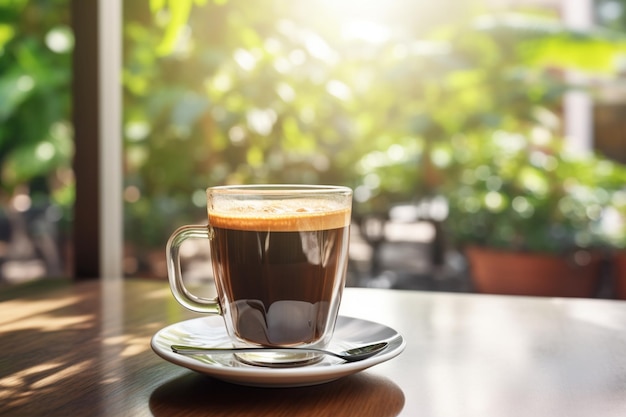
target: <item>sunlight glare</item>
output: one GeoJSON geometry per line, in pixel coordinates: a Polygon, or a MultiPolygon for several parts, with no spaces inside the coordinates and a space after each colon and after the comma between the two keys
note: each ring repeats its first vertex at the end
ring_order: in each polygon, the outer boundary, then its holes
{"type": "Polygon", "coordinates": [[[391,6],[389,0],[318,0],[324,7],[340,16],[348,16],[352,18],[374,21],[378,20],[387,13],[391,6]]]}
{"type": "Polygon", "coordinates": [[[340,81],[336,80],[332,80],[327,83],[326,88],[327,92],[333,96],[341,100],[348,100],[351,98],[352,94],[350,89],[347,85],[340,81]]]}
{"type": "Polygon", "coordinates": [[[405,155],[405,148],[402,146],[398,144],[393,144],[388,148],[387,153],[391,161],[400,161],[404,159],[405,155]]]}
{"type": "Polygon", "coordinates": [[[370,188],[364,185],[362,185],[355,188],[354,195],[355,200],[361,203],[368,201],[372,196],[372,192],[370,188]]]}
{"type": "Polygon", "coordinates": [[[383,25],[374,22],[366,21],[354,21],[346,24],[342,32],[342,36],[346,39],[351,40],[353,39],[358,40],[362,40],[373,44],[386,42],[391,36],[389,28],[383,25]]]}
{"type": "Polygon", "coordinates": [[[73,48],[74,44],[74,40],[72,31],[70,28],[63,26],[54,28],[47,33],[45,37],[45,42],[49,49],[56,53],[65,53],[70,52],[73,48]]]}
{"type": "Polygon", "coordinates": [[[303,50],[299,49],[294,49],[289,55],[289,62],[294,66],[298,66],[302,65],[306,62],[307,56],[305,52],[303,50]]]}
{"type": "Polygon", "coordinates": [[[233,82],[230,75],[226,72],[222,71],[217,73],[211,80],[208,80],[209,87],[217,91],[222,92],[227,92],[232,88],[233,82]]]}
{"type": "Polygon", "coordinates": [[[254,55],[250,51],[240,48],[234,52],[234,59],[241,68],[245,71],[249,72],[253,70],[256,65],[257,61],[254,55]]]}
{"type": "Polygon", "coordinates": [[[136,121],[129,121],[124,127],[124,131],[126,138],[130,141],[134,142],[141,141],[147,138],[151,131],[151,127],[148,121],[142,120],[136,121]]]}
{"type": "Polygon", "coordinates": [[[12,205],[15,210],[19,212],[24,212],[30,209],[32,202],[30,196],[26,194],[17,194],[12,200],[12,205]]]}
{"type": "Polygon", "coordinates": [[[246,113],[247,123],[250,129],[263,136],[266,136],[270,134],[277,119],[277,113],[272,109],[252,109],[246,113]]]}
{"type": "Polygon", "coordinates": [[[278,95],[283,101],[288,103],[293,101],[295,99],[296,95],[295,90],[288,83],[284,82],[280,82],[276,87],[276,91],[278,95]]]}
{"type": "Polygon", "coordinates": [[[35,153],[36,157],[39,161],[44,162],[51,160],[55,155],[56,151],[53,144],[47,141],[45,141],[36,146],[35,153]]]}
{"type": "Polygon", "coordinates": [[[23,75],[18,78],[16,85],[17,89],[21,92],[28,92],[33,89],[35,85],[35,81],[31,76],[27,75],[23,75]]]}
{"type": "Polygon", "coordinates": [[[228,136],[232,144],[237,145],[243,144],[246,138],[246,132],[245,130],[242,126],[236,125],[232,127],[231,127],[228,132],[228,136]]]}
{"type": "Polygon", "coordinates": [[[331,63],[338,61],[338,55],[326,42],[322,37],[317,34],[313,32],[308,32],[305,37],[305,46],[310,55],[321,60],[331,63]]]}
{"type": "Polygon", "coordinates": [[[391,32],[391,27],[389,22],[385,22],[385,18],[393,7],[393,3],[385,0],[318,0],[322,6],[334,14],[344,22],[344,29],[342,33],[345,39],[349,40],[354,39],[361,40],[372,43],[383,43],[389,39],[391,32]]]}

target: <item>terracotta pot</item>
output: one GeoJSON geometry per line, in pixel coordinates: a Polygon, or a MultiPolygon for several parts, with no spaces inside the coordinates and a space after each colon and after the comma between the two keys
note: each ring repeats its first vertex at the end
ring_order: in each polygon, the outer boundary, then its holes
{"type": "Polygon", "coordinates": [[[615,294],[617,298],[626,300],[626,251],[621,251],[615,253],[613,257],[614,268],[615,290],[615,294]]]}
{"type": "Polygon", "coordinates": [[[520,295],[568,297],[593,297],[598,289],[602,267],[603,257],[598,254],[582,251],[578,255],[572,254],[561,256],[497,250],[478,247],[468,247],[466,252],[470,265],[472,279],[477,291],[483,293],[520,295]]]}

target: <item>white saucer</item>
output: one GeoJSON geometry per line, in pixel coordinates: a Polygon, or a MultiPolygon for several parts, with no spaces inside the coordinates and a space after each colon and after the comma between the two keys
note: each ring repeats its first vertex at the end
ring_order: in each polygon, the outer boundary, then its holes
{"type": "Polygon", "coordinates": [[[328,356],[318,363],[300,367],[284,368],[269,368],[247,365],[238,361],[230,354],[184,356],[173,352],[170,346],[174,344],[217,347],[231,345],[221,316],[210,316],[180,322],[163,328],[152,337],[151,346],[155,353],[167,361],[225,381],[242,385],[270,387],[289,387],[314,385],[332,381],[361,371],[365,369],[393,358],[400,354],[405,349],[405,342],[402,336],[392,328],[374,322],[342,316],[338,318],[333,338],[328,349],[335,351],[342,351],[354,347],[380,341],[387,341],[390,345],[378,355],[358,362],[346,363],[328,356]]]}

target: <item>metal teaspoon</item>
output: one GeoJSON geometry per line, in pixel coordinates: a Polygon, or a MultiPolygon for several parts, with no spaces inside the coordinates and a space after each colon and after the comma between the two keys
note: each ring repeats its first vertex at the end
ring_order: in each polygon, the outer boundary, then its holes
{"type": "Polygon", "coordinates": [[[183,355],[208,354],[241,353],[239,352],[257,352],[261,351],[268,352],[291,352],[295,351],[320,353],[333,356],[341,359],[347,362],[354,362],[366,359],[375,355],[382,351],[388,346],[388,342],[381,342],[354,348],[338,353],[326,350],[314,348],[284,347],[270,347],[266,348],[262,347],[238,348],[215,348],[199,347],[179,345],[172,345],[171,348],[173,352],[183,355]]]}

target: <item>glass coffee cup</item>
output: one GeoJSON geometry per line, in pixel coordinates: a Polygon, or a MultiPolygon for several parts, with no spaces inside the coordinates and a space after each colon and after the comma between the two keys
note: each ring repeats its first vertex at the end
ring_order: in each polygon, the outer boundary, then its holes
{"type": "MultiPolygon", "coordinates": [[[[207,189],[208,226],[195,225],[183,226],[173,233],[167,244],[167,260],[169,281],[173,295],[180,304],[194,312],[223,315],[226,329],[234,347],[306,347],[325,348],[332,337],[344,286],[347,266],[352,199],[352,191],[348,187],[316,185],[244,185],[211,187],[207,189]],[[217,299],[199,297],[188,290],[184,283],[180,268],[179,249],[182,243],[189,238],[209,239],[210,243],[211,260],[217,293],[217,299]]],[[[313,363],[321,359],[320,354],[299,352],[253,352],[236,354],[239,360],[248,364],[266,366],[295,366],[313,363]]]]}

